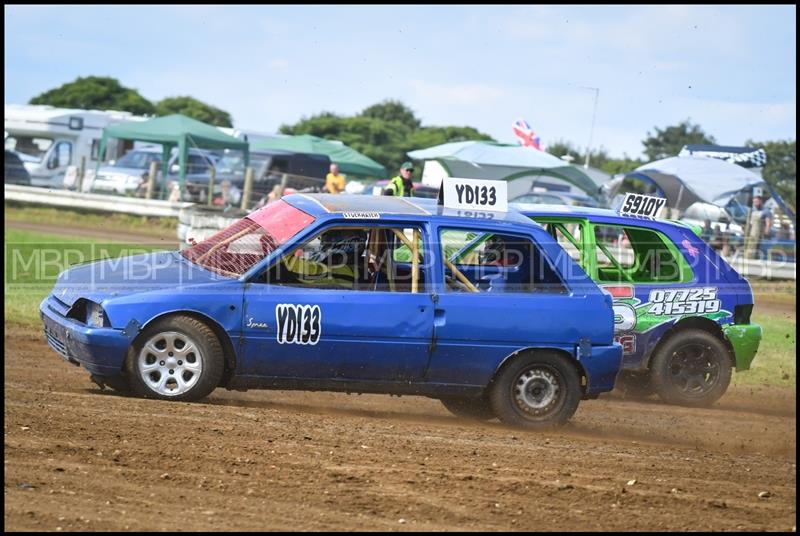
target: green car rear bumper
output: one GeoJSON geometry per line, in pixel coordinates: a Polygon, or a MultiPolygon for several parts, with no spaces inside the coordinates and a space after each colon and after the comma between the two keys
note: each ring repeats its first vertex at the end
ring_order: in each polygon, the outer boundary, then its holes
{"type": "Polygon", "coordinates": [[[751,365],[759,346],[762,336],[762,329],[760,325],[756,324],[727,324],[722,327],[725,336],[732,346],[734,350],[736,368],[737,372],[750,369],[751,365]]]}

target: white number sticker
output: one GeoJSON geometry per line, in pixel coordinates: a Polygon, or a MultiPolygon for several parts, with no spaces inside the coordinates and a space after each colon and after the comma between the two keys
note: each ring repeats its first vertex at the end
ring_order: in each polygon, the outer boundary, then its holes
{"type": "Polygon", "coordinates": [[[319,340],[321,333],[321,311],[319,305],[277,304],[275,312],[278,329],[276,335],[278,344],[286,344],[316,345],[319,340]]]}
{"type": "Polygon", "coordinates": [[[692,289],[657,289],[651,290],[649,298],[651,304],[648,310],[648,314],[662,315],[700,314],[718,312],[721,304],[717,296],[717,289],[713,287],[705,287],[692,289]]]}
{"type": "Polygon", "coordinates": [[[627,193],[619,210],[620,215],[652,218],[656,218],[659,212],[666,204],[666,199],[641,194],[627,193]]]}
{"type": "Polygon", "coordinates": [[[466,210],[485,210],[507,212],[507,182],[498,180],[466,179],[462,178],[446,177],[443,182],[443,205],[447,208],[466,210]]]}

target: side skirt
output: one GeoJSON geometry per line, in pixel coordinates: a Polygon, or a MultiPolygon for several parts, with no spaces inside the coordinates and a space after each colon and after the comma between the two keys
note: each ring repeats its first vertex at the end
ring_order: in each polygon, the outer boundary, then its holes
{"type": "Polygon", "coordinates": [[[435,398],[442,396],[479,396],[484,390],[486,386],[456,384],[366,381],[288,378],[245,376],[234,376],[225,389],[244,391],[250,389],[325,391],[356,393],[427,396],[435,398]]]}

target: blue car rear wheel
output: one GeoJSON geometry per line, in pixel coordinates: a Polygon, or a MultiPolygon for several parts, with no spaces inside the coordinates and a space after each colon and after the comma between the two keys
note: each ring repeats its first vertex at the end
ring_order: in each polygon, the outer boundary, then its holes
{"type": "Polygon", "coordinates": [[[575,413],[582,395],[579,373],[566,356],[550,351],[537,351],[518,356],[502,368],[491,384],[489,398],[492,408],[499,419],[505,423],[528,428],[546,428],[563,425],[575,413]]]}

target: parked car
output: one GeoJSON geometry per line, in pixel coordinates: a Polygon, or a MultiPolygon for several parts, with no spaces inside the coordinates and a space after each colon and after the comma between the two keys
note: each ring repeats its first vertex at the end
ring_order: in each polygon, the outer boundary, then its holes
{"type": "Polygon", "coordinates": [[[724,394],[730,382],[733,368],[738,372],[750,369],[762,336],[762,328],[750,320],[754,302],[750,284],[688,226],[680,222],[622,216],[610,210],[569,207],[515,205],[516,209],[546,227],[547,231],[569,250],[589,276],[614,297],[616,339],[624,348],[623,370],[618,381],[630,391],[645,395],[655,392],[665,402],[693,406],[709,406],[724,394]]]}
{"type": "MultiPolygon", "coordinates": [[[[320,191],[323,187],[331,162],[327,155],[284,151],[268,151],[261,150],[249,152],[249,165],[254,171],[251,199],[256,203],[262,198],[266,198],[276,185],[281,185],[284,174],[288,174],[287,187],[296,190],[320,191]]],[[[243,154],[239,151],[228,151],[216,163],[216,170],[214,190],[215,197],[221,195],[223,182],[228,181],[231,187],[240,192],[244,191],[245,169],[243,154]]],[[[207,200],[210,175],[207,168],[200,172],[187,175],[184,200],[205,203],[207,200]]]]}
{"type": "MultiPolygon", "coordinates": [[[[110,192],[122,195],[133,195],[144,196],[146,189],[150,164],[155,161],[161,165],[163,154],[161,146],[151,146],[131,150],[119,159],[99,168],[96,176],[91,186],[91,191],[110,192]]],[[[217,157],[212,152],[199,149],[190,149],[187,158],[187,175],[203,173],[216,163],[217,157]]],[[[168,165],[167,188],[172,180],[176,180],[179,176],[179,157],[177,150],[173,150],[168,165]]],[[[160,170],[156,185],[159,190],[165,187],[161,178],[160,170]]]]}
{"type": "Polygon", "coordinates": [[[30,186],[31,184],[31,178],[22,161],[18,154],[12,151],[5,150],[4,164],[5,176],[4,180],[5,184],[16,184],[30,186]]]}
{"type": "Polygon", "coordinates": [[[721,247],[714,238],[715,236],[723,237],[728,243],[732,251],[744,246],[744,231],[741,225],[737,223],[725,209],[714,204],[701,202],[696,202],[688,207],[684,212],[680,220],[685,223],[695,226],[701,229],[705,229],[705,222],[708,221],[711,229],[711,236],[701,236],[705,240],[720,249],[721,247]]]}
{"type": "Polygon", "coordinates": [[[562,192],[548,191],[546,192],[531,192],[513,199],[512,201],[517,203],[540,204],[550,204],[601,208],[601,205],[594,199],[586,195],[567,192],[562,192]]]}
{"type": "Polygon", "coordinates": [[[98,384],[152,398],[171,400],[198,400],[218,387],[316,390],[423,395],[436,398],[456,414],[477,419],[497,417],[510,424],[534,428],[562,424],[571,417],[580,402],[612,389],[621,362],[621,346],[613,342],[612,297],[601,291],[542,228],[518,213],[469,211],[456,216],[423,199],[297,193],[255,211],[214,236],[180,252],[159,252],[81,265],[61,272],[51,294],[39,306],[49,346],[71,363],[84,366],[98,384]],[[513,264],[495,262],[488,254],[500,241],[515,245],[518,253],[513,264]],[[478,235],[484,240],[474,248],[477,256],[450,257],[478,235]]]}
{"type": "MultiPolygon", "coordinates": [[[[420,182],[412,182],[413,193],[413,197],[422,198],[438,198],[439,189],[423,184],[420,182]]],[[[362,191],[363,194],[376,195],[382,195],[383,191],[387,186],[389,182],[387,179],[375,182],[371,187],[364,188],[362,191]]]]}

